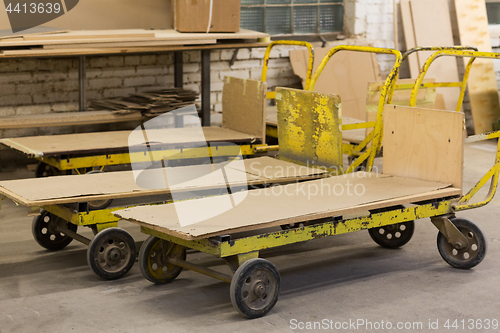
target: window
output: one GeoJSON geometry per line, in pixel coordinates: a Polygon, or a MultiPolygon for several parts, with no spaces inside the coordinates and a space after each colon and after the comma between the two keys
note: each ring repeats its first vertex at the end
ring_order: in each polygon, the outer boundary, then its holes
{"type": "Polygon", "coordinates": [[[298,35],[319,34],[341,32],[343,28],[343,19],[344,9],[342,0],[241,0],[241,28],[255,30],[267,33],[271,35],[298,35]]]}
{"type": "Polygon", "coordinates": [[[488,23],[491,24],[500,24],[500,1],[498,0],[486,0],[486,7],[488,19],[488,23]]]}

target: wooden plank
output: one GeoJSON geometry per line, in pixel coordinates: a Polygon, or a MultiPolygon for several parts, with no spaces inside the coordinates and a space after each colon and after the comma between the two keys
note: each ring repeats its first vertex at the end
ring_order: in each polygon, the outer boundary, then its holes
{"type": "Polygon", "coordinates": [[[458,195],[461,191],[450,187],[446,184],[391,176],[357,172],[346,175],[251,191],[235,208],[224,211],[216,211],[221,200],[225,200],[224,196],[179,202],[174,204],[132,208],[113,212],[118,216],[132,222],[137,222],[159,231],[184,239],[199,239],[224,234],[260,229],[273,226],[341,215],[435,198],[458,195]],[[199,206],[211,207],[211,211],[203,212],[208,216],[220,212],[216,216],[192,225],[181,224],[177,212],[199,206]],[[355,188],[365,191],[360,195],[353,194],[355,188]],[[350,185],[351,195],[347,195],[347,189],[350,185]]]}
{"type": "MultiPolygon", "coordinates": [[[[132,198],[154,195],[171,194],[171,188],[157,189],[147,189],[139,187],[135,181],[133,171],[120,171],[111,173],[63,176],[29,179],[5,181],[0,182],[0,193],[25,206],[39,206],[57,204],[63,204],[105,199],[132,198]]],[[[243,173],[246,177],[246,182],[232,182],[230,186],[245,185],[253,186],[264,183],[277,183],[290,182],[299,179],[308,179],[321,177],[326,171],[308,168],[268,157],[248,159],[243,161],[245,168],[234,167],[225,163],[215,164],[208,166],[193,166],[171,168],[167,170],[181,170],[183,174],[191,176],[206,173],[206,168],[210,167],[210,171],[224,167],[229,179],[240,179],[243,173]]],[[[201,183],[186,183],[181,186],[176,185],[176,192],[204,190],[212,188],[226,187],[226,183],[219,183],[215,182],[208,186],[201,183]]],[[[216,178],[211,178],[212,182],[216,178]]]]}
{"type": "MultiPolygon", "coordinates": [[[[145,47],[152,46],[175,45],[185,45],[187,41],[179,40],[173,41],[148,41],[126,42],[118,42],[96,43],[73,44],[59,45],[44,45],[43,49],[53,50],[54,49],[61,49],[84,48],[116,48],[120,47],[124,48],[145,47]]],[[[197,45],[204,44],[216,44],[217,40],[213,39],[206,39],[202,40],[192,40],[187,43],[191,45],[195,44],[197,45]]]]}
{"type": "MultiPolygon", "coordinates": [[[[415,33],[413,23],[412,13],[411,11],[410,0],[401,0],[400,3],[402,19],[404,33],[406,45],[406,49],[409,50],[417,46],[415,37],[415,33]]],[[[410,78],[416,79],[420,71],[421,66],[419,62],[417,54],[413,53],[414,54],[409,55],[408,60],[410,72],[410,78]]]]}
{"type": "Polygon", "coordinates": [[[123,54],[131,53],[154,52],[179,51],[204,50],[229,49],[247,48],[266,47],[269,43],[262,42],[240,41],[235,43],[221,43],[205,45],[179,45],[159,46],[124,48],[117,48],[67,49],[48,50],[38,49],[19,51],[15,54],[10,54],[0,50],[0,58],[18,58],[22,57],[26,58],[31,57],[48,56],[66,56],[89,55],[100,55],[123,54]]]}
{"type": "MultiPolygon", "coordinates": [[[[342,103],[342,112],[343,116],[362,120],[366,122],[366,87],[368,82],[381,80],[380,71],[375,54],[341,50],[334,55],[330,60],[319,77],[315,86],[314,91],[328,94],[334,94],[340,96],[342,103]]],[[[306,74],[308,51],[304,49],[290,50],[291,62],[294,58],[305,63],[297,64],[293,61],[292,66],[296,75],[300,76],[304,82],[306,74]]],[[[330,51],[330,48],[319,48],[315,50],[314,72],[316,71],[325,55],[330,51]]]]}
{"type": "Polygon", "coordinates": [[[182,41],[187,45],[194,43],[201,40],[222,40],[226,39],[237,40],[256,39],[269,37],[269,35],[264,33],[243,29],[235,33],[212,33],[208,34],[204,33],[181,33],[171,29],[167,30],[155,31],[154,36],[148,37],[122,37],[110,34],[107,38],[85,38],[61,39],[34,40],[12,41],[5,40],[0,42],[0,47],[9,47],[20,46],[27,47],[31,46],[50,45],[80,44],[97,43],[123,42],[170,41],[182,41]]]}
{"type": "Polygon", "coordinates": [[[79,112],[70,112],[54,113],[38,115],[15,116],[9,117],[0,117],[0,129],[27,128],[39,127],[62,126],[84,125],[133,121],[137,121],[147,119],[139,113],[124,115],[117,115],[110,111],[89,111],[79,112]]]}
{"type": "Polygon", "coordinates": [[[266,109],[266,103],[267,83],[254,80],[237,78],[226,76],[223,87],[222,98],[222,110],[223,116],[222,123],[222,127],[228,129],[240,132],[247,133],[265,143],[266,109]]]}
{"type": "Polygon", "coordinates": [[[383,166],[384,174],[452,184],[454,188],[462,189],[464,121],[464,114],[460,112],[407,107],[402,106],[386,105],[384,111],[384,131],[383,135],[384,153],[383,166]]]}
{"type": "MultiPolygon", "coordinates": [[[[499,98],[494,66],[493,59],[482,59],[478,58],[473,64],[468,81],[468,91],[470,100],[475,132],[477,134],[489,132],[493,130],[493,124],[498,122],[500,115],[500,111],[499,98]]],[[[492,52],[487,16],[485,1],[475,0],[455,0],[461,45],[469,45],[476,46],[480,52],[492,52]]],[[[464,66],[468,64],[469,58],[463,58],[464,66]]]]}
{"type": "MultiPolygon", "coordinates": [[[[450,13],[448,5],[448,0],[411,0],[410,2],[417,46],[454,46],[451,24],[450,13]]],[[[433,62],[426,75],[426,78],[435,78],[437,82],[458,82],[459,78],[456,58],[452,57],[442,57],[433,62]]],[[[459,88],[438,88],[437,93],[443,94],[445,101],[446,109],[451,111],[456,109],[460,91],[459,88]]],[[[420,65],[423,66],[424,62],[433,52],[431,51],[417,52],[420,65]]]]}
{"type": "MultiPolygon", "coordinates": [[[[29,156],[55,156],[63,154],[76,154],[89,152],[102,153],[117,151],[128,152],[129,146],[129,136],[132,131],[113,131],[111,132],[81,133],[72,134],[0,139],[0,143],[17,150],[29,156]]],[[[152,142],[161,142],[167,145],[175,145],[196,143],[200,142],[200,135],[199,128],[167,128],[169,129],[148,130],[148,139],[152,142]]],[[[225,128],[217,127],[203,127],[204,142],[250,142],[256,138],[249,134],[239,132],[225,128]]]]}
{"type": "Polygon", "coordinates": [[[58,40],[89,39],[93,39],[126,38],[155,38],[155,31],[150,30],[138,29],[111,29],[109,30],[76,30],[68,31],[64,33],[39,34],[33,35],[23,35],[23,40],[28,41],[43,41],[58,40]]]}

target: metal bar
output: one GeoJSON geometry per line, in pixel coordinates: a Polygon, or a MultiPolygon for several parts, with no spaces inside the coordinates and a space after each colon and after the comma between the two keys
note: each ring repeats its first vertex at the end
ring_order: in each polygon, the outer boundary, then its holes
{"type": "Polygon", "coordinates": [[[79,84],[79,107],[80,111],[86,111],[87,108],[86,103],[86,60],[85,56],[80,56],[78,57],[79,61],[79,70],[78,74],[79,84]]]}
{"type": "Polygon", "coordinates": [[[201,74],[202,78],[201,87],[201,110],[202,126],[211,126],[210,112],[211,102],[210,79],[210,50],[201,50],[201,74]]]}
{"type": "Polygon", "coordinates": [[[223,257],[267,249],[335,235],[373,228],[430,217],[443,215],[451,213],[451,200],[447,200],[439,203],[435,203],[400,209],[374,214],[368,216],[339,221],[332,221],[303,227],[263,234],[237,239],[219,244],[222,258],[223,257]]]}
{"type": "Polygon", "coordinates": [[[224,282],[231,283],[232,278],[230,275],[226,274],[198,265],[187,262],[187,261],[175,258],[167,258],[167,263],[171,264],[191,270],[220,280],[224,282]]]}
{"type": "Polygon", "coordinates": [[[350,130],[368,128],[373,128],[376,124],[376,122],[363,122],[363,123],[345,124],[342,125],[342,130],[350,130]]]}
{"type": "Polygon", "coordinates": [[[181,51],[178,51],[174,52],[174,83],[175,87],[179,88],[183,88],[183,52],[181,51]]]}
{"type": "MultiPolygon", "coordinates": [[[[170,157],[175,155],[176,159],[185,159],[207,157],[207,156],[216,157],[236,156],[234,146],[217,146],[205,148],[178,149],[151,151],[151,154],[144,155],[144,152],[101,155],[82,157],[75,157],[62,160],[51,157],[37,158],[39,160],[60,170],[71,170],[81,168],[98,167],[112,165],[117,165],[144,162],[159,161],[165,158],[169,159],[170,157]]],[[[242,155],[254,155],[256,152],[256,148],[268,146],[265,144],[246,144],[244,145],[238,145],[239,149],[238,153],[242,155]]]]}
{"type": "Polygon", "coordinates": [[[89,245],[91,240],[77,233],[72,231],[65,227],[62,227],[58,226],[57,229],[60,232],[65,234],[65,235],[70,237],[86,245],[89,245]]]}

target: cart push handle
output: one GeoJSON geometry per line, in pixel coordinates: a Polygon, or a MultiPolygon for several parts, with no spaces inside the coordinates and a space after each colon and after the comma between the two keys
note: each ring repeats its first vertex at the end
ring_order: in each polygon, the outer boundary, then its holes
{"type": "MultiPolygon", "coordinates": [[[[274,46],[279,45],[288,45],[303,46],[307,48],[309,52],[309,60],[306,75],[306,80],[304,90],[308,90],[312,76],[314,60],[314,53],[313,46],[309,43],[304,41],[282,40],[274,41],[270,43],[267,47],[263,61],[263,65],[261,79],[262,82],[265,82],[267,77],[267,73],[271,51],[274,46]]],[[[267,97],[269,99],[275,99],[275,92],[268,92],[267,97]]]]}
{"type": "Polygon", "coordinates": [[[318,79],[328,62],[334,54],[342,50],[360,52],[386,54],[392,54],[396,56],[396,61],[390,73],[387,77],[381,91],[376,119],[375,123],[375,127],[371,134],[359,145],[365,148],[369,142],[372,141],[372,146],[368,149],[351,164],[345,173],[350,173],[363,163],[367,159],[368,159],[366,171],[370,171],[374,161],[374,159],[381,147],[382,137],[382,114],[384,105],[385,103],[391,104],[397,77],[399,73],[399,69],[402,61],[402,55],[400,51],[395,49],[364,46],[341,45],[331,49],[325,56],[313,76],[308,90],[313,91],[316,83],[318,79]]]}

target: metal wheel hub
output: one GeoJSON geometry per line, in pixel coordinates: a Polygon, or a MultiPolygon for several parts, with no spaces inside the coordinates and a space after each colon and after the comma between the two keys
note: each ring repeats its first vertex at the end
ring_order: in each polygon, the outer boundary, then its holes
{"type": "Polygon", "coordinates": [[[478,249],[478,241],[476,235],[471,231],[467,229],[463,228],[458,229],[463,233],[467,240],[466,244],[457,243],[453,246],[450,242],[446,247],[446,249],[449,255],[459,260],[467,260],[477,255],[478,249]]]}
{"type": "Polygon", "coordinates": [[[117,239],[111,238],[101,244],[99,252],[97,256],[97,260],[101,266],[107,268],[106,270],[112,272],[118,271],[122,269],[127,265],[130,259],[131,252],[124,241],[117,239]]]}
{"type": "Polygon", "coordinates": [[[249,307],[255,310],[261,309],[265,307],[272,301],[272,297],[267,296],[274,294],[274,290],[276,287],[271,282],[272,278],[267,271],[261,270],[256,270],[249,275],[245,281],[242,287],[242,294],[243,298],[249,307]]]}

